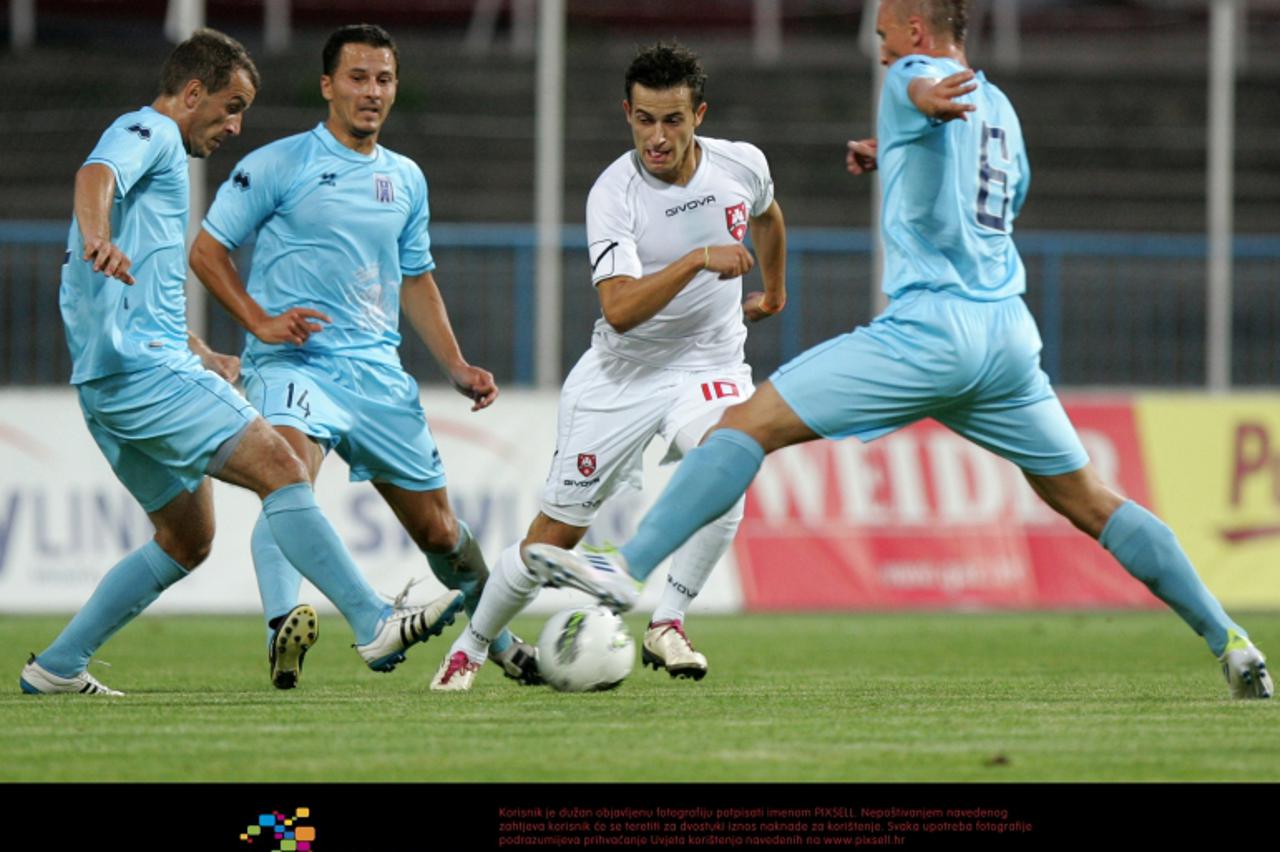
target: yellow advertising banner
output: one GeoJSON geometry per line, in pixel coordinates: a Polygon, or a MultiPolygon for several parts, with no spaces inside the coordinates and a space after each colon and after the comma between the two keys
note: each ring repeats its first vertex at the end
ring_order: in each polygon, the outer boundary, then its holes
{"type": "Polygon", "coordinates": [[[1135,399],[1135,418],[1154,509],[1175,532],[1207,585],[1228,609],[1280,608],[1280,394],[1233,395],[1217,398],[1200,395],[1142,394],[1135,399]]]}

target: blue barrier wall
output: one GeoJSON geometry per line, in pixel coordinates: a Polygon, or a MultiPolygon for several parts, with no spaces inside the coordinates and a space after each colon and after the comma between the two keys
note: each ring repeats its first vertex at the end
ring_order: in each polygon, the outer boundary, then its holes
{"type": "MultiPolygon", "coordinates": [[[[1028,302],[1042,329],[1044,368],[1061,385],[1194,388],[1205,382],[1205,240],[1202,236],[1066,232],[1018,232],[1017,242],[1028,269],[1028,302]]],[[[436,225],[431,228],[437,278],[467,358],[492,370],[500,382],[528,385],[534,377],[534,228],[524,225],[436,225]]],[[[791,228],[788,234],[788,307],[779,317],[751,327],[747,353],[758,378],[809,346],[871,319],[871,240],[867,231],[791,228]]],[[[0,222],[0,384],[64,383],[70,370],[58,309],[58,276],[68,224],[60,222],[0,222]]],[[[1238,388],[1280,385],[1280,235],[1236,238],[1232,380],[1238,388]]],[[[599,308],[589,280],[583,227],[565,226],[561,234],[565,275],[561,369],[566,373],[587,345],[599,308]]],[[[244,335],[220,306],[210,300],[208,341],[224,351],[238,351],[244,335]]],[[[441,379],[425,347],[409,333],[402,351],[406,366],[424,382],[441,379]]],[[[250,254],[242,250],[236,260],[247,275],[250,254]]],[[[752,273],[747,289],[759,289],[758,274],[752,273]]]]}

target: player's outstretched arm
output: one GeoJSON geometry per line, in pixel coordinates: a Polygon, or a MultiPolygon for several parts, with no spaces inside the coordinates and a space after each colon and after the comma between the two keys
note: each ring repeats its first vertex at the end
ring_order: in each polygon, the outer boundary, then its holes
{"type": "Polygon", "coordinates": [[[956,119],[967,120],[967,113],[976,110],[976,105],[958,102],[956,99],[975,90],[978,85],[974,82],[975,74],[971,69],[966,69],[939,80],[923,77],[914,78],[908,86],[908,94],[916,108],[927,117],[942,121],[948,121],[956,119]]]}
{"type": "Polygon", "coordinates": [[[111,168],[101,163],[90,163],[77,171],[74,193],[74,211],[85,247],[83,260],[92,262],[94,271],[106,274],[128,285],[134,284],[134,278],[128,273],[132,261],[111,241],[110,216],[115,190],[115,175],[111,168]]]}
{"type": "Polygon", "coordinates": [[[603,280],[597,284],[597,291],[605,320],[620,333],[624,333],[653,317],[674,298],[702,270],[712,270],[722,279],[738,278],[754,267],[754,257],[741,245],[735,242],[727,245],[709,246],[694,250],[655,273],[639,278],[620,276],[603,280]]]}
{"type": "Polygon", "coordinates": [[[873,138],[858,140],[847,141],[846,168],[852,175],[861,175],[877,169],[878,165],[876,157],[877,151],[877,140],[873,138]]]}
{"type": "Polygon", "coordinates": [[[188,348],[199,357],[204,367],[220,376],[231,384],[237,381],[240,375],[240,360],[238,356],[221,353],[214,350],[202,339],[188,330],[188,348]]]}
{"type": "Polygon", "coordinates": [[[751,230],[765,288],[763,292],[752,292],[746,297],[743,306],[745,316],[752,323],[781,312],[786,302],[786,244],[785,223],[779,206],[775,200],[764,213],[751,219],[751,230]]]}
{"type": "Polygon", "coordinates": [[[332,322],[328,316],[311,308],[295,307],[275,316],[268,314],[257,301],[250,296],[226,247],[202,228],[193,243],[189,259],[190,267],[207,289],[247,331],[265,343],[290,343],[301,346],[312,334],[321,332],[323,327],[315,321],[332,322]]]}
{"type": "Polygon", "coordinates": [[[419,275],[404,277],[401,289],[401,305],[410,322],[439,365],[449,377],[456,390],[473,400],[472,412],[489,407],[496,399],[499,391],[493,376],[489,371],[470,365],[462,354],[437,285],[431,272],[426,272],[419,275]]]}

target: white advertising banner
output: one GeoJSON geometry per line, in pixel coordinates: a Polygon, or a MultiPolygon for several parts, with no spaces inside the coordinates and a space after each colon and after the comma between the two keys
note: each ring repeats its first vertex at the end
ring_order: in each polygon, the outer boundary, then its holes
{"type": "MultiPolygon", "coordinates": [[[[73,388],[0,390],[0,612],[72,612],[84,602],[105,572],[126,553],[142,545],[154,532],[145,514],[117,480],[86,429],[73,388]]],[[[530,391],[504,391],[493,407],[473,415],[466,400],[443,387],[426,387],[422,399],[447,469],[450,497],[458,515],[469,523],[491,564],[503,549],[521,538],[538,510],[538,497],[554,447],[557,395],[530,391]]],[[[422,557],[371,484],[348,482],[348,467],[333,453],[321,472],[316,492],[323,508],[374,587],[393,597],[412,579],[426,578],[410,592],[410,601],[422,602],[442,591],[422,557]]],[[[211,557],[189,577],[166,591],[151,609],[160,612],[256,612],[260,608],[248,542],[261,505],[254,494],[219,482],[214,484],[217,529],[211,557]]],[[[646,455],[646,487],[643,494],[623,494],[606,504],[587,540],[596,543],[624,541],[675,468],[657,466],[666,448],[655,441],[646,455]]],[[[733,555],[725,556],[692,611],[736,611],[742,604],[733,555]]],[[[545,613],[589,600],[577,592],[545,589],[531,610],[545,613]]],[[[665,583],[665,570],[649,580],[639,611],[651,609],[665,583]]],[[[308,584],[302,598],[332,609],[308,584]]]]}

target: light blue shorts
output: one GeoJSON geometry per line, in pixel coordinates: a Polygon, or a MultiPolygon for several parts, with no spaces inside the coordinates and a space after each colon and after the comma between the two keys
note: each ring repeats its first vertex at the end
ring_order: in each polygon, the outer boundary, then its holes
{"type": "Polygon", "coordinates": [[[1020,296],[993,302],[978,302],[940,292],[914,291],[894,300],[882,315],[868,325],[814,347],[778,369],[769,380],[793,411],[816,433],[832,440],[854,435],[865,443],[928,416],[1035,475],[1056,475],[1081,469],[1089,459],[1040,365],[1041,340],[1033,319],[1020,296]]]}
{"type": "Polygon", "coordinates": [[[194,359],[101,378],[78,385],[79,399],[90,432],[121,482],[149,514],[165,506],[183,491],[196,491],[220,447],[237,436],[259,415],[225,380],[204,368],[194,359]]]}
{"type": "Polygon", "coordinates": [[[420,403],[418,383],[399,366],[343,357],[298,354],[244,359],[243,382],[248,400],[272,425],[293,427],[315,439],[327,451],[333,449],[350,465],[350,480],[385,482],[410,491],[432,491],[447,486],[442,460],[420,403]]]}

